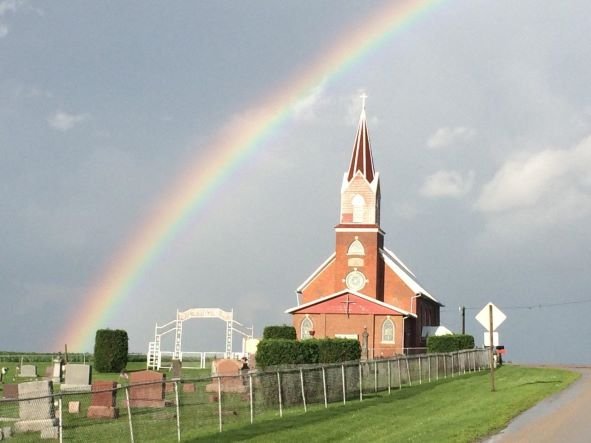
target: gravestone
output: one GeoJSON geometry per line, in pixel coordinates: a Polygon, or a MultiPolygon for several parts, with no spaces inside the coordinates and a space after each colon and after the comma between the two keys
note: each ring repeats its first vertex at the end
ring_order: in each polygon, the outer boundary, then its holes
{"type": "Polygon", "coordinates": [[[133,372],[130,374],[129,397],[129,407],[152,407],[157,408],[166,406],[168,403],[164,400],[165,380],[165,374],[154,371],[147,370],[145,371],[133,372]]]}
{"type": "Polygon", "coordinates": [[[51,367],[52,371],[51,377],[52,375],[52,381],[55,383],[60,383],[63,379],[63,366],[62,361],[58,360],[54,360],[52,368],[51,367]]]}
{"type": "Polygon", "coordinates": [[[78,414],[80,411],[80,401],[69,401],[68,404],[68,412],[71,414],[78,414]]]}
{"type": "Polygon", "coordinates": [[[179,359],[176,359],[172,360],[172,375],[173,379],[180,379],[182,375],[182,363],[179,359]]]}
{"type": "Polygon", "coordinates": [[[19,372],[19,377],[23,377],[36,378],[37,376],[37,369],[35,365],[22,365],[19,372]]]}
{"type": "Polygon", "coordinates": [[[5,384],[4,386],[3,397],[6,399],[18,399],[18,385],[16,384],[5,384]]]}
{"type": "Polygon", "coordinates": [[[182,386],[182,391],[185,393],[194,393],[196,392],[194,383],[184,383],[182,386]]]}
{"type": "Polygon", "coordinates": [[[242,373],[242,368],[243,364],[241,361],[228,359],[222,359],[212,362],[212,377],[213,377],[210,384],[206,385],[206,392],[217,393],[220,388],[222,392],[233,393],[246,393],[248,389],[246,384],[247,380],[242,373]],[[218,381],[217,377],[219,377],[219,387],[218,385],[218,381]]]}
{"type": "Polygon", "coordinates": [[[97,381],[92,384],[91,406],[88,408],[87,415],[88,418],[105,418],[116,419],[119,415],[119,410],[116,406],[117,383],[113,381],[97,381]]]}
{"type": "Polygon", "coordinates": [[[83,364],[67,364],[65,367],[65,383],[62,383],[60,387],[61,392],[91,392],[91,366],[83,364]]]}
{"type": "Polygon", "coordinates": [[[18,385],[19,408],[19,420],[14,425],[15,432],[41,432],[41,436],[57,436],[57,430],[58,420],[55,416],[53,401],[53,385],[51,381],[47,380],[40,381],[26,382],[18,385]]]}

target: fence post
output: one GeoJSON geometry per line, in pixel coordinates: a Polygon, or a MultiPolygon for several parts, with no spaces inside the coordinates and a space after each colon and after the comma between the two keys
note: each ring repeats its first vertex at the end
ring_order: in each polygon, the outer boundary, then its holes
{"type": "Polygon", "coordinates": [[[377,373],[377,367],[378,363],[377,360],[374,360],[374,392],[378,393],[377,392],[378,390],[377,373]]]}
{"type": "Polygon", "coordinates": [[[387,363],[388,365],[388,393],[390,396],[391,392],[391,365],[392,361],[390,360],[389,359],[387,363]]]}
{"type": "Polygon", "coordinates": [[[439,378],[439,354],[438,352],[435,356],[436,362],[436,379],[438,382],[439,378]]]}
{"type": "Polygon", "coordinates": [[[277,372],[278,388],[278,393],[279,407],[280,417],[282,417],[282,400],[281,385],[281,381],[280,372],[277,372]]]}
{"type": "Polygon", "coordinates": [[[359,385],[360,397],[360,401],[364,400],[363,399],[363,393],[362,374],[362,364],[360,361],[359,366],[359,385]]]}
{"type": "Polygon", "coordinates": [[[430,384],[431,380],[431,366],[432,364],[431,359],[432,361],[431,355],[428,355],[428,381],[430,384]]]}
{"type": "Polygon", "coordinates": [[[345,370],[344,363],[341,367],[342,371],[342,381],[343,399],[343,404],[346,404],[346,391],[345,374],[345,370]]]}
{"type": "Polygon", "coordinates": [[[303,403],[304,407],[304,411],[307,412],[307,408],[306,401],[304,383],[303,371],[304,370],[300,369],[300,373],[301,387],[303,403]]]}
{"type": "Polygon", "coordinates": [[[223,428],[222,415],[222,401],[221,382],[221,378],[222,377],[218,376],[218,406],[219,426],[219,432],[222,432],[223,428]]]}
{"type": "Polygon", "coordinates": [[[326,379],[325,368],[323,365],[322,369],[322,373],[323,385],[324,398],[325,408],[327,408],[327,392],[326,379]]]}
{"type": "Polygon", "coordinates": [[[177,441],[179,442],[181,441],[180,426],[180,407],[179,403],[178,386],[178,381],[174,381],[175,390],[176,410],[177,433],[177,441]]]}
{"type": "Polygon", "coordinates": [[[412,386],[412,380],[411,378],[409,364],[408,357],[405,357],[407,369],[407,374],[408,378],[409,386],[412,386]]]}
{"type": "Polygon", "coordinates": [[[130,437],[131,443],[134,443],[134,435],[133,431],[132,418],[130,405],[129,392],[129,388],[126,386],[125,388],[126,398],[128,417],[129,426],[130,432],[130,437]]]}
{"type": "Polygon", "coordinates": [[[419,374],[419,384],[422,384],[422,370],[421,357],[419,354],[418,358],[419,374]]]}
{"type": "Polygon", "coordinates": [[[251,424],[253,424],[254,418],[254,414],[253,395],[253,391],[252,374],[249,374],[249,390],[250,410],[250,418],[251,424]]]}
{"type": "Polygon", "coordinates": [[[445,353],[443,356],[443,361],[444,377],[446,380],[447,376],[447,356],[445,353]]]}
{"type": "Polygon", "coordinates": [[[58,429],[60,443],[63,443],[63,419],[62,400],[62,396],[61,393],[59,398],[58,398],[59,418],[59,431],[58,429]]]}

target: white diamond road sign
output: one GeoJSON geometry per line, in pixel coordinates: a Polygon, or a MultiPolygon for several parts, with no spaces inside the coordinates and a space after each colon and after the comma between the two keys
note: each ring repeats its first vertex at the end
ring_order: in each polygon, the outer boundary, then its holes
{"type": "Polygon", "coordinates": [[[492,306],[493,328],[493,332],[503,323],[507,316],[498,308],[493,304],[489,302],[475,317],[478,322],[484,326],[487,331],[490,331],[490,310],[489,306],[492,306]]]}

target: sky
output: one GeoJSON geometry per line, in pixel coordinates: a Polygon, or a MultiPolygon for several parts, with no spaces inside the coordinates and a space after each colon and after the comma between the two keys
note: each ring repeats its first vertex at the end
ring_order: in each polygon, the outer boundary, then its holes
{"type": "MultiPolygon", "coordinates": [[[[235,319],[261,333],[264,326],[291,322],[284,310],[296,305],[295,289],[333,252],[342,177],[350,159],[363,93],[368,95],[366,107],[375,165],[381,176],[381,225],[386,233],[386,243],[415,273],[423,286],[442,303],[442,324],[456,332],[461,329],[460,305],[466,307],[466,330],[482,345],[484,330],[473,317],[490,301],[508,316],[498,331],[509,361],[532,363],[591,363],[591,293],[591,238],[588,227],[591,203],[591,49],[587,37],[591,7],[588,1],[539,2],[534,0],[447,0],[335,75],[319,79],[289,111],[287,118],[242,162],[160,252],[100,326],[127,330],[132,351],[145,352],[156,325],[175,319],[177,309],[217,307],[234,311],[235,319]]],[[[386,2],[287,1],[55,2],[0,0],[0,350],[55,352],[60,332],[80,318],[83,305],[122,247],[154,216],[194,158],[205,158],[216,150],[216,136],[235,121],[247,126],[265,100],[276,95],[368,21],[386,2]]],[[[224,322],[209,318],[185,323],[183,351],[224,350],[224,322]]],[[[207,164],[193,168],[196,174],[207,170],[207,164]]]]}

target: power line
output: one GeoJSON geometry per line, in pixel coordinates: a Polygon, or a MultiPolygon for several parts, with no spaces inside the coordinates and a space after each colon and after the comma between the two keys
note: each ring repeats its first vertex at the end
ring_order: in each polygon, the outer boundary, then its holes
{"type": "MultiPolygon", "coordinates": [[[[541,303],[530,305],[504,306],[499,306],[499,309],[504,310],[525,310],[540,309],[550,307],[557,307],[561,306],[578,304],[591,303],[591,298],[587,299],[577,300],[558,302],[554,303],[541,303]]],[[[467,310],[478,310],[482,309],[482,307],[463,307],[467,310]]],[[[445,309],[440,312],[450,312],[455,311],[454,309],[445,309]]]]}

